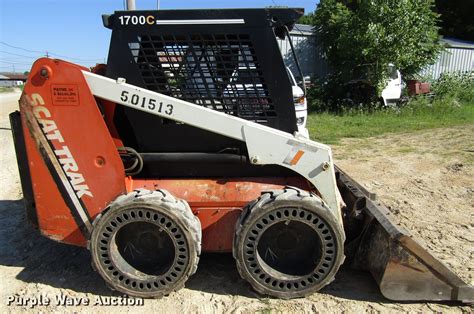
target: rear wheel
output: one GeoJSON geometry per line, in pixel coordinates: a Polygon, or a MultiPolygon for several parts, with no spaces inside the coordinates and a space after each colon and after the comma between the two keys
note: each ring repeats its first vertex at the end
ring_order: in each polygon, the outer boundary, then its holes
{"type": "Polygon", "coordinates": [[[162,190],[155,191],[139,190],[120,197],[112,203],[108,211],[102,216],[97,218],[89,245],[92,257],[92,265],[112,289],[137,297],[160,297],[183,287],[188,278],[196,271],[201,247],[201,229],[199,221],[192,213],[186,201],[175,199],[169,192],[162,190]]]}
{"type": "Polygon", "coordinates": [[[294,188],[287,188],[283,190],[265,193],[245,209],[237,225],[236,235],[234,241],[233,253],[237,263],[237,268],[243,279],[247,280],[258,293],[286,299],[306,296],[319,290],[332,281],[344,259],[343,249],[344,235],[342,228],[334,216],[318,197],[307,192],[294,188]]]}

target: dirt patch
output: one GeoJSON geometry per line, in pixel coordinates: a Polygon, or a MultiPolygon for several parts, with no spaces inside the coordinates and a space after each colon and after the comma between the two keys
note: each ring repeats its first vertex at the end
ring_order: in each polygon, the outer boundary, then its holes
{"type": "Polygon", "coordinates": [[[474,155],[474,125],[469,125],[457,128],[437,129],[409,134],[400,134],[362,140],[347,139],[342,141],[341,145],[334,147],[335,157],[339,166],[370,190],[378,195],[400,221],[402,225],[408,228],[436,257],[440,258],[468,283],[473,283],[474,269],[474,155]]]}
{"type": "MultiPolygon", "coordinates": [[[[7,296],[36,297],[42,295],[52,300],[49,306],[35,307],[36,311],[65,311],[125,312],[138,311],[183,312],[284,312],[385,311],[450,312],[473,311],[470,307],[453,304],[425,303],[397,303],[386,300],[379,292],[377,286],[370,275],[343,268],[334,282],[319,293],[304,299],[286,301],[259,297],[238,275],[232,257],[228,254],[205,254],[201,259],[197,273],[188,282],[185,288],[160,300],[145,300],[144,306],[60,306],[55,304],[58,297],[85,298],[93,304],[103,297],[120,296],[105,286],[102,280],[90,267],[90,257],[87,250],[56,243],[43,237],[27,223],[22,207],[20,186],[7,114],[16,108],[15,95],[12,99],[0,98],[0,144],[2,148],[0,175],[0,306],[0,312],[16,312],[22,309],[31,309],[28,305],[6,306],[7,296]]],[[[361,140],[346,140],[333,148],[338,164],[352,176],[378,195],[403,223],[429,247],[433,253],[447,263],[465,280],[472,283],[473,277],[474,224],[473,219],[473,150],[474,126],[459,128],[442,129],[361,140]]]]}

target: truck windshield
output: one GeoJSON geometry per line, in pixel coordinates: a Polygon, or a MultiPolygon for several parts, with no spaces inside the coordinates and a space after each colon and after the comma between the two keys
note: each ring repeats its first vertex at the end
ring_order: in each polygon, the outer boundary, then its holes
{"type": "MultiPolygon", "coordinates": [[[[303,73],[300,66],[294,47],[291,37],[291,36],[287,27],[285,27],[285,32],[289,42],[293,57],[300,76],[301,78],[301,86],[300,86],[302,89],[305,96],[306,94],[306,86],[303,73]]],[[[290,81],[292,76],[290,72],[290,81]]],[[[297,85],[296,82],[293,84],[293,81],[292,84],[295,85],[297,85]]],[[[288,72],[288,67],[287,70],[288,72]]],[[[293,80],[294,82],[294,77],[293,80]]]]}

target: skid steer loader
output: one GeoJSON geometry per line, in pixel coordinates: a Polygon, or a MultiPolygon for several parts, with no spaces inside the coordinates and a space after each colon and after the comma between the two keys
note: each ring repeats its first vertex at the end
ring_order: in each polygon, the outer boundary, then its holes
{"type": "Polygon", "coordinates": [[[473,300],[473,287],[469,286],[423,248],[402,228],[392,222],[389,211],[374,200],[373,195],[335,166],[328,146],[310,140],[298,133],[290,81],[277,42],[277,37],[284,38],[302,13],[302,9],[270,9],[122,11],[103,17],[104,26],[113,31],[107,64],[88,69],[62,60],[43,58],[34,63],[20,101],[20,111],[10,115],[27,215],[43,235],[57,241],[89,248],[94,268],[112,289],[137,297],[159,297],[181,288],[197,268],[201,252],[232,252],[240,275],[259,293],[283,299],[308,296],[333,281],[343,262],[372,273],[385,297],[394,300],[454,300],[468,302],[473,300]],[[245,82],[233,73],[244,68],[245,82]]]}

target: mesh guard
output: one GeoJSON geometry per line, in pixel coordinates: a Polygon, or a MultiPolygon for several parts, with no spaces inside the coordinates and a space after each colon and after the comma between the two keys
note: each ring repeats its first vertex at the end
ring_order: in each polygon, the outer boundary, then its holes
{"type": "MultiPolygon", "coordinates": [[[[302,9],[237,9],[230,10],[121,11],[104,18],[104,24],[113,30],[106,75],[111,78],[124,77],[129,83],[215,110],[291,133],[297,131],[291,85],[276,38],[283,27],[291,27],[302,14],[302,9]],[[123,25],[126,16],[137,17],[129,21],[156,20],[160,25],[123,25]]],[[[148,117],[131,109],[120,108],[115,116],[117,128],[126,145],[134,147],[143,152],[187,152],[217,152],[229,148],[246,149],[243,144],[210,132],[200,130],[165,119],[148,117]],[[157,134],[166,134],[166,138],[151,137],[150,133],[157,134]]]]}
{"type": "Polygon", "coordinates": [[[277,116],[251,42],[248,35],[241,34],[235,35],[205,35],[195,34],[186,36],[178,36],[148,35],[138,36],[137,42],[129,43],[130,49],[147,89],[159,92],[222,112],[264,124],[268,122],[267,116],[277,116]]]}

